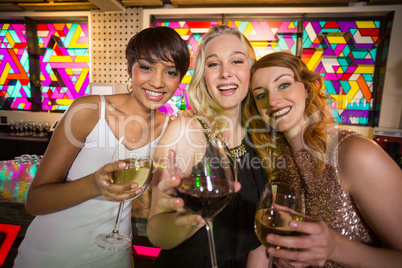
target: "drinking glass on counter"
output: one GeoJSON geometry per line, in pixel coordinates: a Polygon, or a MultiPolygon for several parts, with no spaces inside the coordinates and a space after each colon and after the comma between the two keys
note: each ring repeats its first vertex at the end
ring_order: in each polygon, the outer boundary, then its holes
{"type": "Polygon", "coordinates": [[[9,126],[10,126],[11,131],[11,135],[12,135],[16,134],[14,133],[16,128],[15,129],[16,124],[15,120],[10,120],[9,126]]]}
{"type": "Polygon", "coordinates": [[[43,121],[35,122],[35,121],[31,119],[21,120],[10,120],[9,122],[9,126],[11,131],[10,135],[15,136],[37,136],[42,137],[47,135],[47,132],[49,132],[51,128],[51,126],[49,122],[43,121]]]}

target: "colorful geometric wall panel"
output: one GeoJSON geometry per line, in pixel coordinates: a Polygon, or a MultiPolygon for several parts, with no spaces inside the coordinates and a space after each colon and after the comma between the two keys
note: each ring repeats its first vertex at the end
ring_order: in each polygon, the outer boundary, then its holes
{"type": "Polygon", "coordinates": [[[14,24],[0,23],[0,109],[21,109],[28,110],[32,107],[29,99],[31,96],[29,76],[29,66],[26,35],[24,24],[14,24]]]}
{"type": "MultiPolygon", "coordinates": [[[[378,123],[379,109],[388,50],[385,44],[392,27],[392,22],[383,24],[382,19],[362,20],[336,20],[314,19],[306,20],[300,25],[302,19],[268,21],[256,20],[227,20],[227,25],[240,30],[250,41],[255,50],[257,58],[272,52],[284,51],[296,55],[302,55],[302,59],[310,69],[320,73],[324,78],[326,90],[334,100],[332,104],[335,121],[341,123],[364,125],[378,123]]],[[[65,110],[75,98],[89,93],[89,79],[88,30],[86,23],[55,23],[53,24],[38,24],[38,34],[41,89],[43,110],[65,110]]],[[[31,90],[29,80],[29,58],[24,24],[1,24],[0,41],[0,109],[31,109],[31,90]]],[[[170,27],[176,30],[187,43],[191,56],[190,67],[171,100],[159,110],[171,116],[179,110],[190,108],[187,96],[188,85],[192,77],[194,60],[199,44],[206,33],[212,26],[219,25],[225,22],[218,20],[209,21],[208,19],[197,21],[170,18],[165,20],[157,20],[154,25],[170,27]]]]}
{"type": "Polygon", "coordinates": [[[178,34],[186,41],[190,52],[191,57],[189,70],[183,78],[182,82],[171,100],[159,109],[160,111],[169,115],[174,115],[178,110],[189,109],[189,104],[187,96],[188,85],[191,79],[193,72],[193,68],[194,58],[198,50],[198,47],[203,37],[208,31],[212,27],[223,23],[219,21],[165,21],[163,22],[156,22],[155,26],[163,26],[175,29],[178,34]]]}
{"type": "Polygon", "coordinates": [[[38,41],[40,52],[39,63],[40,61],[40,78],[42,86],[42,110],[66,110],[73,100],[84,95],[89,94],[89,54],[88,25],[85,23],[56,23],[52,24],[37,24],[38,41]]]}
{"type": "Polygon", "coordinates": [[[369,115],[369,111],[374,109],[373,84],[377,50],[381,38],[380,33],[380,21],[321,21],[305,21],[304,25],[302,51],[302,58],[309,68],[321,74],[324,78],[326,90],[334,100],[332,105],[335,121],[341,123],[362,124],[364,125],[368,123],[369,115]]]}
{"type": "Polygon", "coordinates": [[[269,53],[282,51],[291,53],[295,55],[297,47],[297,34],[298,21],[229,21],[228,24],[231,27],[236,28],[246,36],[254,48],[257,59],[269,53]]]}
{"type": "MultiPolygon", "coordinates": [[[[296,53],[297,29],[298,21],[229,21],[227,25],[237,29],[243,33],[250,41],[256,52],[257,59],[269,53],[276,51],[286,51],[292,53],[296,53]]],[[[175,29],[187,43],[191,54],[191,62],[189,70],[183,79],[180,88],[184,90],[184,99],[187,109],[189,106],[187,95],[188,83],[190,82],[193,72],[193,65],[194,58],[198,50],[198,46],[204,36],[212,26],[223,24],[221,21],[171,21],[169,22],[156,22],[155,26],[165,26],[175,29]]],[[[180,109],[180,105],[182,105],[182,93],[179,88],[174,95],[173,99],[159,110],[165,113],[171,115],[180,109]]]]}

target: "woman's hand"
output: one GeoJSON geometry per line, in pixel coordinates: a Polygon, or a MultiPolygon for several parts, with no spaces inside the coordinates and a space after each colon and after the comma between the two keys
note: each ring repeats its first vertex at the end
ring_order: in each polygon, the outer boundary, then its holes
{"type": "MultiPolygon", "coordinates": [[[[199,225],[203,226],[205,223],[204,219],[198,214],[193,214],[184,208],[184,202],[182,198],[175,198],[175,192],[174,188],[180,185],[181,179],[177,176],[170,176],[172,177],[165,178],[159,183],[158,188],[161,192],[163,192],[169,196],[168,198],[160,198],[158,201],[158,206],[164,209],[175,210],[178,212],[176,217],[175,222],[177,226],[192,225],[194,226],[199,225]]],[[[238,192],[240,190],[241,186],[239,182],[235,182],[234,186],[235,188],[235,192],[238,192]]]]}
{"type": "Polygon", "coordinates": [[[275,261],[279,267],[290,267],[289,264],[294,267],[319,266],[323,266],[326,261],[330,258],[336,243],[338,234],[328,228],[328,226],[322,221],[317,222],[299,221],[294,220],[289,223],[291,229],[306,234],[301,236],[281,236],[270,234],[266,237],[268,242],[282,247],[283,248],[292,248],[290,249],[279,249],[269,248],[268,253],[276,258],[280,259],[275,261]]]}
{"type": "Polygon", "coordinates": [[[181,110],[177,111],[174,115],[170,116],[171,120],[174,120],[178,118],[185,117],[185,116],[192,117],[194,114],[194,110],[181,110]]]}
{"type": "Polygon", "coordinates": [[[166,198],[160,198],[158,201],[158,206],[163,209],[172,210],[177,210],[177,215],[174,223],[178,226],[182,226],[189,225],[195,226],[200,225],[199,227],[205,225],[205,222],[201,216],[196,214],[193,214],[184,208],[184,201],[180,198],[175,198],[175,187],[179,186],[181,181],[180,177],[177,175],[182,172],[177,168],[176,159],[176,153],[172,148],[168,152],[168,161],[169,161],[167,169],[171,177],[169,177],[162,179],[158,186],[159,191],[165,193],[166,198]]]}
{"type": "Polygon", "coordinates": [[[126,168],[126,163],[117,161],[112,163],[108,163],[94,173],[94,180],[97,187],[100,193],[100,194],[104,195],[107,200],[112,201],[121,201],[126,199],[130,199],[138,195],[142,192],[141,188],[137,189],[139,184],[135,183],[130,183],[114,184],[110,181],[109,174],[113,171],[115,171],[126,168]]]}
{"type": "MultiPolygon", "coordinates": [[[[174,150],[170,149],[168,153],[169,164],[167,168],[169,173],[171,176],[161,180],[158,186],[158,190],[166,194],[167,198],[160,198],[158,201],[158,206],[163,209],[171,210],[175,210],[178,212],[174,223],[178,226],[191,225],[195,226],[199,225],[201,226],[205,225],[205,221],[201,216],[197,214],[193,214],[184,208],[184,202],[182,198],[175,198],[175,187],[179,186],[181,181],[180,177],[181,171],[177,167],[175,163],[176,156],[174,150]]],[[[235,182],[234,187],[235,192],[239,191],[241,187],[240,183],[235,182]]]]}
{"type": "Polygon", "coordinates": [[[171,210],[176,210],[178,213],[174,223],[178,226],[191,225],[195,226],[200,225],[202,226],[205,225],[205,222],[201,216],[197,214],[193,214],[184,208],[184,203],[183,199],[174,197],[175,193],[174,188],[180,185],[181,179],[177,176],[174,176],[163,179],[159,184],[158,187],[160,191],[170,196],[166,198],[160,198],[158,201],[158,206],[161,208],[171,210]]]}

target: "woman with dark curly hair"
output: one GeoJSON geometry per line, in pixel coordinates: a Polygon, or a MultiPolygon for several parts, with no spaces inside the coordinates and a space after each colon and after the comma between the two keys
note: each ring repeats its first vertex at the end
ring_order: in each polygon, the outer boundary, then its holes
{"type": "MultiPolygon", "coordinates": [[[[267,55],[258,60],[251,68],[250,92],[243,118],[252,134],[252,138],[260,157],[264,159],[267,174],[279,181],[290,183],[303,190],[305,197],[305,213],[319,221],[315,222],[291,221],[289,225],[291,229],[307,234],[303,236],[281,236],[270,234],[266,238],[269,243],[277,245],[282,249],[268,248],[268,255],[274,255],[277,267],[299,267],[314,266],[337,267],[396,267],[402,263],[402,233],[400,229],[402,222],[402,196],[399,192],[402,188],[402,172],[393,160],[374,142],[354,132],[336,127],[333,123],[328,111],[329,97],[324,92],[322,77],[309,69],[301,59],[289,53],[280,52],[267,55]],[[278,159],[282,159],[282,165],[277,165],[278,159]],[[283,249],[290,248],[297,250],[283,249]]],[[[266,249],[260,246],[260,259],[253,259],[255,267],[267,267],[261,264],[268,261],[266,249]]]]}

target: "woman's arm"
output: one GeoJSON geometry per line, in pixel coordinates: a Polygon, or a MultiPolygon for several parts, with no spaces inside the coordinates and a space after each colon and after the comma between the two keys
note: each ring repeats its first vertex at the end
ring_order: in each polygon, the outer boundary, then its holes
{"type": "MultiPolygon", "coordinates": [[[[194,215],[183,209],[184,203],[181,198],[174,198],[174,187],[180,185],[180,178],[172,176],[173,173],[169,172],[174,164],[174,149],[176,145],[182,143],[183,145],[188,143],[186,135],[190,118],[182,117],[171,122],[158,144],[157,148],[155,151],[154,158],[157,168],[153,175],[151,208],[148,220],[147,231],[148,237],[153,244],[164,249],[170,249],[175,247],[187,239],[205,224],[200,215],[194,215]]],[[[193,149],[188,145],[189,150],[193,149]]]]}
{"type": "Polygon", "coordinates": [[[402,172],[398,165],[392,160],[384,150],[371,140],[358,136],[353,136],[342,142],[339,151],[339,167],[341,182],[350,193],[359,211],[369,226],[381,241],[382,248],[374,248],[352,241],[342,239],[344,243],[350,245],[347,247],[337,247],[334,252],[338,262],[348,267],[349,261],[357,265],[366,266],[375,266],[394,267],[402,264],[402,234],[401,230],[402,222],[402,197],[401,193],[402,187],[402,172]],[[353,254],[356,254],[362,258],[352,258],[353,254]]]}
{"type": "MultiPolygon", "coordinates": [[[[177,169],[175,168],[175,149],[177,145],[185,149],[178,158],[184,161],[187,170],[190,170],[193,165],[192,161],[198,161],[194,158],[195,152],[202,156],[205,152],[205,135],[197,120],[184,116],[171,122],[158,144],[154,157],[157,168],[153,176],[152,201],[148,220],[147,231],[148,237],[153,244],[164,249],[170,249],[176,247],[194,234],[198,230],[206,224],[200,215],[192,214],[184,209],[184,203],[182,199],[174,197],[174,188],[179,185],[181,181],[179,177],[175,176],[177,169]]],[[[236,182],[234,186],[235,193],[240,190],[240,183],[236,182]]]]}
{"type": "Polygon", "coordinates": [[[25,207],[28,213],[32,215],[41,215],[59,211],[74,206],[98,195],[103,194],[110,200],[119,200],[134,196],[135,192],[120,193],[131,189],[131,185],[115,185],[111,184],[108,177],[108,173],[114,170],[125,167],[121,164],[116,163],[108,164],[94,173],[80,179],[66,183],[66,177],[71,166],[82,147],[88,134],[90,133],[97,122],[99,117],[99,112],[98,108],[99,100],[99,96],[87,96],[75,100],[66,113],[61,119],[57,126],[28,192],[25,207]]]}
{"type": "Polygon", "coordinates": [[[164,249],[170,249],[176,247],[190,237],[203,226],[205,225],[205,223],[201,216],[193,214],[183,209],[184,203],[181,198],[174,198],[170,192],[172,192],[174,187],[180,185],[180,179],[176,177],[170,177],[166,169],[162,170],[159,167],[153,178],[152,200],[149,217],[148,219],[147,232],[149,240],[155,245],[164,249]],[[155,183],[157,179],[160,183],[155,183]]]}
{"type": "Polygon", "coordinates": [[[249,268],[257,268],[268,267],[269,259],[269,257],[267,253],[267,248],[264,247],[266,246],[261,245],[261,246],[249,252],[247,259],[247,263],[246,267],[249,268]]]}
{"type": "Polygon", "coordinates": [[[344,236],[331,230],[324,222],[315,223],[291,221],[290,228],[310,235],[302,237],[282,237],[271,235],[267,238],[269,242],[283,246],[302,249],[298,251],[269,249],[268,252],[276,257],[290,260],[291,264],[298,264],[307,263],[314,266],[322,266],[327,259],[338,263],[345,267],[398,267],[402,262],[402,234],[401,230],[402,222],[402,196],[400,192],[402,188],[402,171],[391,158],[387,155],[385,151],[372,141],[358,136],[353,136],[342,142],[339,151],[339,170],[342,185],[348,190],[360,212],[369,226],[382,242],[382,248],[372,247],[344,236]]]}

